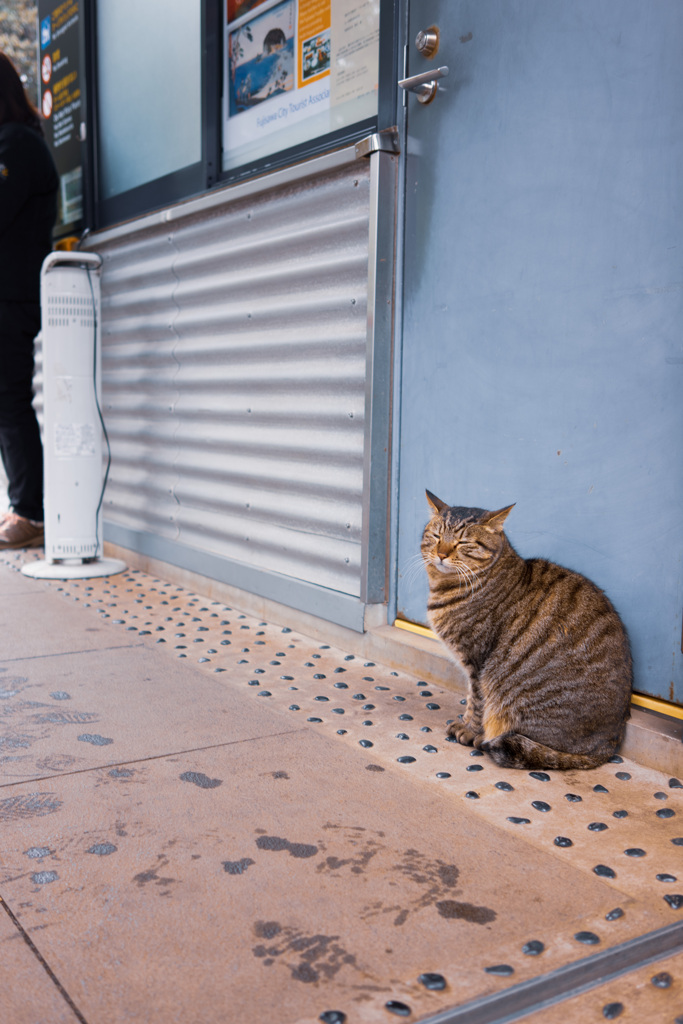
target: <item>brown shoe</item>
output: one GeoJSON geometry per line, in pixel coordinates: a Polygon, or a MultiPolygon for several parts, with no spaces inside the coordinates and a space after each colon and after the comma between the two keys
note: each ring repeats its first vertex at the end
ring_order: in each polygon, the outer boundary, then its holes
{"type": "Polygon", "coordinates": [[[0,550],[34,547],[41,546],[44,541],[44,526],[11,512],[0,520],[0,550]]]}

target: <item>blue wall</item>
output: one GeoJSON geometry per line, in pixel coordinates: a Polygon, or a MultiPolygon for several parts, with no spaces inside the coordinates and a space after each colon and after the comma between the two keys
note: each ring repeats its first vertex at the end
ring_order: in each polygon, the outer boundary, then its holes
{"type": "Polygon", "coordinates": [[[398,497],[398,612],[415,621],[425,621],[425,580],[406,575],[426,518],[425,486],[450,503],[494,508],[518,502],[508,521],[508,534],[523,556],[545,556],[585,573],[606,589],[629,628],[636,662],[636,688],[683,702],[681,659],[683,520],[683,214],[683,3],[676,0],[412,0],[410,74],[429,67],[411,45],[417,28],[438,23],[443,43],[435,63],[450,65],[447,87],[428,108],[409,101],[406,173],[406,253],[398,497]]]}

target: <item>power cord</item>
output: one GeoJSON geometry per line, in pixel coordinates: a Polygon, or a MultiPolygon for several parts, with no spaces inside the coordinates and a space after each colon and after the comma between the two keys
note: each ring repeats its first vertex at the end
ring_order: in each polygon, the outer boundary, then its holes
{"type": "Polygon", "coordinates": [[[96,548],[94,558],[98,557],[100,547],[99,532],[99,518],[111,465],[111,448],[97,392],[97,329],[98,325],[96,304],[94,290],[91,277],[91,269],[88,265],[86,269],[92,298],[93,320],[93,387],[96,407],[107,449],[107,464],[95,518],[95,526],[96,548]]]}

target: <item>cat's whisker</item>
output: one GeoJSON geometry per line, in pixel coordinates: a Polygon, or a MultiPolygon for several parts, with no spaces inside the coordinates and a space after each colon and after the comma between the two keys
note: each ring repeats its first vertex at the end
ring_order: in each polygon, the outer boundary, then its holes
{"type": "Polygon", "coordinates": [[[401,569],[400,574],[404,583],[411,584],[424,570],[424,560],[421,554],[417,554],[410,557],[401,569]]]}
{"type": "Polygon", "coordinates": [[[463,573],[470,591],[469,598],[471,599],[474,595],[482,586],[482,582],[478,574],[476,573],[467,566],[462,566],[464,573],[463,573]]]}
{"type": "Polygon", "coordinates": [[[463,563],[458,563],[453,566],[465,587],[466,591],[469,589],[471,598],[477,588],[480,584],[475,575],[469,567],[463,563]]]}

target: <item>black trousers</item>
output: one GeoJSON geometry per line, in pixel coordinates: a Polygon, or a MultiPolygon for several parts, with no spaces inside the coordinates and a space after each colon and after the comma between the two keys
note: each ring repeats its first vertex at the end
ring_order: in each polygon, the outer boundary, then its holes
{"type": "Polygon", "coordinates": [[[0,452],[9,484],[8,495],[11,506],[18,515],[37,521],[43,521],[43,455],[39,429],[33,405],[34,338],[40,329],[40,305],[36,303],[10,302],[0,301],[0,452]]]}

